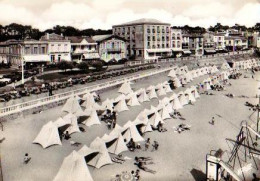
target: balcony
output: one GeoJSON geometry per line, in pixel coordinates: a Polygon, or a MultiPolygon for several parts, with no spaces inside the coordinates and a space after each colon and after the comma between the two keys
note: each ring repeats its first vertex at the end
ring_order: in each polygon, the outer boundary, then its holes
{"type": "Polygon", "coordinates": [[[122,51],[122,49],[120,48],[107,48],[107,52],[110,53],[121,53],[122,51]]]}

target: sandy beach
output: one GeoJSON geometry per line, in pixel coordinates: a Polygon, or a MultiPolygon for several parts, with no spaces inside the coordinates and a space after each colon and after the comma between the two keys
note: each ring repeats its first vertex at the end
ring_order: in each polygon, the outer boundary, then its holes
{"type": "MultiPolygon", "coordinates": [[[[150,138],[152,142],[155,140],[159,142],[159,147],[158,151],[151,152],[151,147],[148,151],[140,150],[133,152],[123,152],[123,157],[126,156],[133,159],[125,161],[122,165],[118,164],[107,165],[98,169],[88,166],[93,179],[99,181],[106,181],[115,178],[115,175],[125,171],[137,170],[133,158],[136,156],[149,156],[153,158],[154,164],[146,166],[153,170],[156,170],[156,174],[147,173],[143,171],[140,172],[141,180],[153,181],[160,180],[173,180],[180,181],[195,180],[197,181],[205,179],[206,167],[206,155],[212,150],[220,149],[231,151],[225,138],[235,139],[240,129],[240,124],[242,120],[247,120],[254,129],[256,124],[256,114],[250,115],[254,112],[244,105],[246,101],[255,104],[259,103],[256,94],[259,95],[260,79],[260,73],[256,74],[254,79],[250,78],[243,78],[244,75],[250,75],[249,72],[244,73],[239,80],[228,80],[233,86],[227,86],[225,91],[211,91],[214,95],[201,95],[194,105],[188,105],[179,110],[186,120],[174,119],[167,119],[164,126],[169,131],[161,133],[157,131],[146,133],[144,139],[150,138]],[[182,132],[181,134],[174,132],[173,127],[177,126],[182,123],[191,125],[191,130],[182,132]],[[215,125],[208,124],[213,116],[215,117],[215,125]],[[224,94],[231,93],[236,96],[233,98],[229,98],[224,94]],[[250,98],[239,98],[240,95],[248,96],[250,98]]],[[[82,147],[75,147],[70,145],[69,140],[62,141],[62,146],[54,146],[44,149],[39,145],[31,143],[39,132],[42,126],[51,120],[55,121],[61,114],[62,105],[40,113],[19,118],[15,120],[10,120],[4,123],[4,131],[0,133],[7,139],[0,146],[3,171],[3,176],[5,181],[48,181],[53,180],[59,169],[64,158],[74,150],[78,150],[82,147]],[[23,158],[25,153],[29,153],[32,158],[29,164],[23,164],[23,158]]],[[[111,132],[107,128],[106,124],[102,122],[102,125],[97,125],[90,127],[84,127],[86,132],[73,134],[71,140],[79,142],[88,146],[97,136],[101,137],[106,133],[111,132]]],[[[131,107],[129,111],[125,111],[118,114],[117,122],[121,127],[129,120],[133,121],[142,110],[158,103],[158,99],[153,99],[152,101],[143,103],[139,106],[131,107]]],[[[169,80],[166,73],[157,75],[138,81],[131,86],[135,90],[169,80]]],[[[102,100],[109,98],[116,98],[119,94],[116,89],[107,90],[100,94],[102,100]]],[[[173,91],[176,93],[200,82],[209,76],[208,75],[197,78],[183,88],[179,88],[173,91]]],[[[248,172],[247,178],[252,181],[252,172],[248,172]]],[[[260,160],[256,159],[258,165],[260,168],[260,160]]],[[[249,170],[257,173],[260,177],[260,172],[249,170]]],[[[166,96],[172,96],[169,92],[166,96]]],[[[158,98],[163,99],[164,96],[158,98]]]]}

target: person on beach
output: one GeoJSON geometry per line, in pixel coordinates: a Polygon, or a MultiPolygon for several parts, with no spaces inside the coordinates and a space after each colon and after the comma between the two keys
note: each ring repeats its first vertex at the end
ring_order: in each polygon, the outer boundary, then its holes
{"type": "Polygon", "coordinates": [[[139,167],[138,168],[150,173],[154,174],[157,172],[155,171],[150,169],[146,167],[145,167],[143,162],[139,162],[135,164],[139,167]]]}
{"type": "Polygon", "coordinates": [[[215,122],[215,118],[213,117],[212,117],[211,123],[213,126],[215,122]]]}
{"type": "Polygon", "coordinates": [[[153,145],[152,145],[153,147],[152,151],[157,151],[159,146],[158,142],[156,141],[155,140],[153,145]]]}
{"type": "Polygon", "coordinates": [[[133,138],[132,137],[127,145],[127,147],[128,147],[130,151],[134,151],[136,149],[136,145],[134,141],[133,142],[133,138]]]}
{"type": "Polygon", "coordinates": [[[150,138],[148,138],[145,143],[145,150],[146,152],[149,148],[150,144],[150,138]]]}
{"type": "Polygon", "coordinates": [[[24,162],[25,164],[29,163],[29,162],[31,159],[31,157],[29,157],[28,153],[26,153],[24,158],[24,162]]]}
{"type": "Polygon", "coordinates": [[[71,138],[69,132],[67,130],[66,133],[64,135],[64,139],[69,140],[71,138]]]}

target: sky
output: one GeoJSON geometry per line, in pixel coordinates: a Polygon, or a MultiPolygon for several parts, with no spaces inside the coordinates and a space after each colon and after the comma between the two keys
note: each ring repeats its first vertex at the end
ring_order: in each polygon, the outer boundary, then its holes
{"type": "Polygon", "coordinates": [[[194,26],[201,26],[206,28],[219,22],[224,25],[232,26],[236,23],[248,26],[253,26],[258,22],[260,22],[260,0],[0,0],[0,24],[5,25],[12,23],[17,23],[25,25],[30,25],[41,30],[51,28],[56,25],[73,26],[80,29],[94,28],[95,29],[111,29],[112,25],[115,25],[142,18],[151,18],[160,20],[169,23],[173,26],[181,26],[185,25],[194,26]]]}

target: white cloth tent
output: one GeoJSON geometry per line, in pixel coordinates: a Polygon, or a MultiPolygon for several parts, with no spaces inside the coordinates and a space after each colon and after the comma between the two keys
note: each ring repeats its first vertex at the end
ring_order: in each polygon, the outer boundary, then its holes
{"type": "Polygon", "coordinates": [[[200,96],[198,92],[196,87],[195,86],[191,86],[190,88],[192,93],[193,93],[193,94],[195,98],[196,99],[200,97],[200,96]]]}
{"type": "Polygon", "coordinates": [[[66,115],[62,118],[67,122],[69,122],[72,124],[64,131],[66,132],[67,130],[69,134],[71,134],[76,132],[80,132],[78,124],[77,117],[74,115],[70,113],[66,115]]]}
{"type": "Polygon", "coordinates": [[[123,130],[123,127],[119,126],[121,125],[116,124],[114,128],[110,133],[112,135],[116,135],[120,133],[121,134],[123,130]]]}
{"type": "Polygon", "coordinates": [[[93,158],[93,159],[88,162],[88,165],[94,166],[94,167],[99,169],[100,168],[105,165],[110,164],[112,164],[112,162],[107,149],[105,143],[101,138],[97,137],[96,139],[91,142],[90,147],[90,148],[98,151],[99,153],[98,155],[93,158]]]}
{"type": "Polygon", "coordinates": [[[135,120],[133,123],[138,126],[139,125],[141,125],[141,129],[140,129],[142,133],[151,132],[153,131],[150,122],[149,124],[149,120],[147,116],[142,120],[141,120],[137,118],[135,120]]]}
{"type": "Polygon", "coordinates": [[[153,115],[149,118],[149,123],[150,121],[151,126],[157,127],[158,123],[161,122],[163,123],[163,121],[160,115],[156,109],[153,110],[151,109],[153,111],[153,115]]]}
{"type": "Polygon", "coordinates": [[[146,89],[148,92],[149,99],[159,98],[158,97],[156,93],[155,88],[154,86],[150,86],[146,89]]]}
{"type": "Polygon", "coordinates": [[[166,93],[172,92],[172,90],[169,83],[166,81],[164,82],[163,83],[163,88],[164,88],[166,93]]]}
{"type": "Polygon", "coordinates": [[[93,95],[94,94],[86,93],[83,97],[84,102],[81,104],[81,106],[86,108],[87,109],[92,108],[95,103],[95,99],[93,95]]]}
{"type": "Polygon", "coordinates": [[[78,115],[78,114],[82,114],[83,112],[79,103],[79,99],[78,96],[73,96],[69,98],[64,105],[62,109],[63,112],[66,112],[78,115]]]}
{"type": "Polygon", "coordinates": [[[183,106],[188,104],[188,100],[182,91],[178,93],[178,97],[181,104],[183,106]]]}
{"type": "Polygon", "coordinates": [[[150,101],[149,96],[147,94],[145,89],[143,88],[139,89],[138,91],[136,91],[139,103],[140,102],[141,103],[150,101]]]}
{"type": "Polygon", "coordinates": [[[82,122],[83,124],[89,127],[93,125],[97,125],[101,124],[97,114],[96,110],[92,110],[92,111],[85,112],[87,113],[85,114],[89,116],[86,120],[82,122]]]}
{"type": "Polygon", "coordinates": [[[113,107],[113,101],[107,98],[105,101],[103,101],[101,106],[103,110],[110,109],[108,110],[113,110],[114,105],[113,107]]]}
{"type": "Polygon", "coordinates": [[[182,104],[181,104],[179,99],[177,95],[174,93],[173,94],[170,98],[170,102],[172,103],[172,107],[175,111],[176,110],[183,108],[182,104]]]}
{"type": "Polygon", "coordinates": [[[48,122],[48,123],[44,125],[37,136],[34,140],[33,143],[35,143],[39,144],[44,148],[46,148],[53,145],[61,145],[61,142],[60,137],[58,131],[58,127],[51,121],[48,122]]]}
{"type": "Polygon", "coordinates": [[[133,122],[129,121],[123,126],[123,130],[122,134],[127,143],[129,142],[131,138],[132,138],[134,142],[139,142],[144,141],[143,137],[140,135],[137,129],[135,124],[133,122]]]}
{"type": "Polygon", "coordinates": [[[186,89],[184,93],[185,95],[188,99],[190,101],[193,103],[194,102],[196,102],[196,100],[194,96],[191,91],[191,89],[187,88],[189,89],[186,89]]]}
{"type": "Polygon", "coordinates": [[[130,93],[133,92],[131,86],[130,87],[130,82],[124,82],[121,86],[118,91],[120,93],[125,94],[125,95],[130,93]]]}
{"type": "Polygon", "coordinates": [[[133,92],[131,93],[126,96],[127,104],[129,106],[136,106],[140,105],[139,101],[137,97],[137,93],[133,92]]]}
{"type": "Polygon", "coordinates": [[[221,67],[222,70],[227,70],[231,68],[227,62],[224,62],[221,67]]]}
{"type": "Polygon", "coordinates": [[[169,119],[171,118],[170,113],[166,107],[167,106],[163,106],[161,103],[162,110],[161,108],[158,112],[160,115],[162,119],[162,120],[169,119]]]}
{"type": "Polygon", "coordinates": [[[177,88],[182,86],[180,81],[177,77],[173,79],[172,79],[174,86],[177,87],[177,88]]]}
{"type": "Polygon", "coordinates": [[[90,173],[86,163],[83,156],[78,153],[75,151],[74,151],[64,159],[62,164],[58,172],[53,181],[93,181],[93,179],[90,173]]]}
{"type": "Polygon", "coordinates": [[[102,138],[105,143],[109,153],[115,154],[117,155],[125,151],[128,151],[128,149],[125,142],[124,143],[124,139],[121,133],[117,133],[119,134],[111,134],[107,135],[105,134],[102,138]]]}
{"type": "Polygon", "coordinates": [[[176,77],[176,73],[174,69],[173,69],[169,72],[168,76],[174,78],[176,77]]]}
{"type": "Polygon", "coordinates": [[[160,96],[166,95],[166,92],[164,88],[163,84],[159,83],[161,84],[157,84],[156,88],[157,90],[157,95],[160,96]]]}
{"type": "Polygon", "coordinates": [[[116,112],[121,112],[129,110],[126,103],[126,99],[125,95],[122,94],[119,96],[113,101],[114,109],[116,112]]]}

